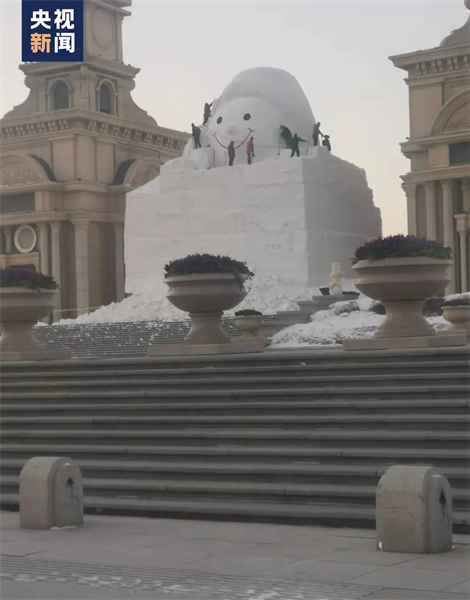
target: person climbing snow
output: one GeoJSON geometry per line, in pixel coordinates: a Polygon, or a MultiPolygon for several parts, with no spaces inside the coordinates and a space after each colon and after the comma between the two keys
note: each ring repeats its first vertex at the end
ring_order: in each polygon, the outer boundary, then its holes
{"type": "Polygon", "coordinates": [[[281,138],[285,139],[286,147],[288,150],[291,146],[292,134],[290,130],[285,126],[281,125],[280,127],[281,133],[281,138]]]}
{"type": "Polygon", "coordinates": [[[205,103],[204,107],[203,126],[207,126],[208,122],[211,116],[211,108],[213,103],[205,103]]]}
{"type": "Polygon", "coordinates": [[[192,128],[192,137],[193,135],[195,149],[200,148],[201,148],[200,137],[201,133],[201,129],[193,124],[192,122],[191,126],[192,128]]]}
{"type": "Polygon", "coordinates": [[[300,155],[299,146],[299,142],[305,142],[307,141],[303,139],[299,137],[298,137],[297,133],[295,133],[291,141],[291,147],[290,145],[292,152],[290,157],[294,157],[295,154],[298,158],[300,155]]]}
{"type": "Polygon", "coordinates": [[[331,153],[331,148],[330,137],[329,135],[325,135],[323,140],[322,142],[322,146],[326,147],[331,153]]]}
{"type": "Polygon", "coordinates": [[[320,134],[323,138],[323,135],[321,131],[320,130],[321,123],[319,122],[315,124],[313,130],[313,142],[314,146],[318,146],[319,144],[319,138],[320,134]]]}
{"type": "Polygon", "coordinates": [[[233,166],[234,161],[235,157],[235,152],[234,141],[231,141],[228,147],[228,154],[229,162],[229,166],[233,166]]]}
{"type": "Polygon", "coordinates": [[[252,159],[255,157],[254,152],[254,139],[252,136],[247,143],[246,149],[247,155],[247,162],[249,165],[252,164],[252,159]]]}

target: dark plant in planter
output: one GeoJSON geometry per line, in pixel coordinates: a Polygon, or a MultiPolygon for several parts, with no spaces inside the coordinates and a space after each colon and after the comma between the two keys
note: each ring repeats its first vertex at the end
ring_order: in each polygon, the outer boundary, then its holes
{"type": "Polygon", "coordinates": [[[448,300],[444,302],[443,302],[442,306],[445,307],[455,307],[466,306],[470,306],[470,297],[463,297],[461,298],[457,298],[448,300]]]}
{"type": "Polygon", "coordinates": [[[239,311],[235,312],[235,316],[238,317],[261,316],[262,316],[262,313],[258,311],[250,309],[244,309],[239,311]]]}
{"type": "Polygon", "coordinates": [[[226,256],[203,254],[193,254],[181,259],[177,259],[170,262],[164,266],[165,276],[168,277],[197,274],[232,274],[241,280],[251,279],[254,275],[245,262],[238,261],[226,256]]]}
{"type": "Polygon", "coordinates": [[[0,288],[20,287],[38,291],[45,290],[55,290],[58,286],[53,277],[47,276],[41,273],[28,268],[24,268],[12,266],[5,269],[0,269],[0,288]]]}
{"type": "Polygon", "coordinates": [[[353,264],[363,260],[378,260],[388,258],[425,257],[448,260],[452,258],[452,251],[450,247],[444,247],[435,241],[417,237],[410,235],[393,235],[395,236],[380,237],[358,248],[353,259],[353,264]]]}

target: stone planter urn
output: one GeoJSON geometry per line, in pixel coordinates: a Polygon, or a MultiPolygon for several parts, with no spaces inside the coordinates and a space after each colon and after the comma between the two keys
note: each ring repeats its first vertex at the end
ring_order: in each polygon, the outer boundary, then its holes
{"type": "Polygon", "coordinates": [[[224,311],[236,307],[245,297],[247,293],[241,281],[232,274],[194,274],[168,277],[164,280],[169,289],[167,296],[169,302],[179,309],[189,313],[192,323],[191,329],[185,339],[185,344],[221,344],[230,342],[230,337],[221,329],[221,318],[224,311]]]}
{"type": "Polygon", "coordinates": [[[463,334],[470,340],[470,305],[463,305],[459,306],[443,306],[443,317],[450,322],[451,326],[449,329],[445,330],[445,334],[463,334]]]}
{"type": "Polygon", "coordinates": [[[259,329],[261,325],[263,319],[263,315],[253,315],[249,316],[235,316],[235,324],[240,333],[238,340],[241,341],[251,341],[259,336],[259,329]]]}
{"type": "Polygon", "coordinates": [[[375,334],[375,338],[390,338],[432,336],[436,334],[435,330],[426,320],[423,315],[423,306],[426,299],[435,296],[444,291],[450,280],[448,270],[452,262],[448,260],[423,257],[408,257],[406,258],[390,258],[374,260],[363,260],[358,262],[353,266],[356,276],[356,287],[368,297],[382,302],[386,310],[386,318],[375,334]]]}
{"type": "Polygon", "coordinates": [[[33,290],[21,287],[0,287],[0,326],[2,333],[0,340],[0,353],[26,353],[30,352],[37,353],[45,350],[35,337],[33,329],[37,322],[51,313],[55,306],[56,290],[33,290]]]}

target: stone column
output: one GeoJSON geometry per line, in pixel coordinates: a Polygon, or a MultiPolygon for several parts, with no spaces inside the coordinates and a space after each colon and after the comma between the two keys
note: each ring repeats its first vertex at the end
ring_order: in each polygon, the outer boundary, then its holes
{"type": "Polygon", "coordinates": [[[463,179],[461,180],[461,184],[463,199],[463,211],[466,213],[470,213],[470,180],[468,179],[463,179]]]}
{"type": "MultiPolygon", "coordinates": [[[[52,276],[61,289],[61,246],[60,241],[61,225],[61,221],[53,221],[49,223],[51,231],[51,258],[52,276]]],[[[53,313],[53,321],[56,321],[62,318],[62,291],[60,288],[56,300],[56,307],[53,313]]]]}
{"type": "Polygon", "coordinates": [[[116,294],[116,302],[119,302],[124,299],[125,293],[125,277],[124,254],[124,223],[114,223],[115,247],[115,272],[116,294]]]}
{"type": "Polygon", "coordinates": [[[454,231],[455,226],[453,204],[453,192],[454,180],[445,180],[441,182],[443,191],[443,219],[444,241],[444,246],[451,248],[454,253],[454,265],[449,269],[451,280],[446,290],[446,294],[450,294],[455,293],[455,264],[457,260],[455,256],[454,231]]]}
{"type": "Polygon", "coordinates": [[[9,227],[5,227],[4,233],[5,237],[5,254],[11,254],[12,252],[12,231],[11,227],[7,226],[9,227]]]}
{"type": "Polygon", "coordinates": [[[48,224],[45,222],[38,223],[39,237],[40,266],[40,270],[43,274],[48,275],[50,274],[49,265],[49,241],[48,224]]]}
{"type": "Polygon", "coordinates": [[[89,261],[88,234],[90,221],[83,219],[71,220],[74,227],[75,247],[75,265],[76,287],[76,296],[77,316],[88,312],[89,306],[89,261]]]}
{"type": "Polygon", "coordinates": [[[437,228],[436,205],[436,193],[435,182],[431,181],[424,184],[425,193],[426,197],[426,235],[427,239],[433,240],[437,240],[437,228]]]}
{"type": "Polygon", "coordinates": [[[403,183],[402,187],[406,195],[407,201],[407,219],[408,235],[417,235],[417,212],[416,193],[417,185],[413,183],[403,183]]]}
{"type": "Polygon", "coordinates": [[[468,224],[465,221],[461,222],[458,219],[457,224],[457,230],[459,234],[460,238],[460,262],[461,284],[461,292],[469,291],[468,270],[467,242],[467,234],[469,230],[468,224]]]}

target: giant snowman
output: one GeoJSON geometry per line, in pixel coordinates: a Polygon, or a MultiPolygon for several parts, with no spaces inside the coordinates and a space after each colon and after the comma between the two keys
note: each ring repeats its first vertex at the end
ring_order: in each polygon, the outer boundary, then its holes
{"type": "MultiPolygon", "coordinates": [[[[256,68],[244,71],[235,77],[225,89],[219,99],[214,101],[212,108],[212,114],[206,127],[202,126],[201,143],[203,147],[211,148],[213,152],[213,166],[227,166],[227,146],[233,140],[236,153],[235,164],[246,164],[246,144],[250,137],[254,137],[256,162],[278,155],[279,151],[286,146],[280,135],[280,125],[288,127],[292,134],[297,133],[300,138],[308,141],[312,133],[314,122],[314,118],[308,100],[296,79],[286,71],[269,68],[256,68]]],[[[194,148],[194,141],[190,139],[185,149],[184,157],[190,157],[194,148]]]]}
{"type": "MultiPolygon", "coordinates": [[[[323,147],[313,147],[311,140],[314,118],[308,101],[296,79],[286,71],[270,68],[257,68],[245,71],[236,76],[213,104],[211,117],[206,127],[202,126],[201,149],[195,149],[193,139],[189,140],[182,156],[163,165],[158,178],[128,194],[125,234],[126,291],[132,293],[163,281],[163,266],[170,260],[192,253],[226,254],[247,262],[256,272],[301,289],[327,285],[331,262],[340,262],[346,275],[350,275],[351,258],[359,245],[381,234],[381,213],[375,206],[364,170],[335,156],[323,147]],[[279,133],[282,124],[307,141],[300,146],[300,157],[291,158],[279,133]],[[250,136],[254,138],[256,158],[251,166],[246,163],[246,144],[250,136]],[[227,166],[227,146],[234,141],[236,156],[234,167],[227,166]]],[[[161,282],[163,295],[166,287],[161,282]]]]}

